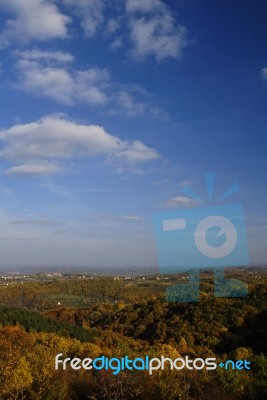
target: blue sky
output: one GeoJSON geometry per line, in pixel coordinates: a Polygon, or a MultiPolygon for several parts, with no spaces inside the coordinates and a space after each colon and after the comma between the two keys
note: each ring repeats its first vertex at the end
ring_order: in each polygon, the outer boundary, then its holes
{"type": "Polygon", "coordinates": [[[232,184],[238,182],[240,189],[228,202],[241,202],[244,207],[251,262],[266,263],[266,203],[267,53],[267,7],[264,1],[253,1],[141,0],[2,0],[0,6],[0,235],[1,266],[57,266],[158,265],[153,228],[153,214],[164,211],[199,206],[182,192],[187,185],[206,200],[205,172],[216,173],[215,200],[232,184]]]}

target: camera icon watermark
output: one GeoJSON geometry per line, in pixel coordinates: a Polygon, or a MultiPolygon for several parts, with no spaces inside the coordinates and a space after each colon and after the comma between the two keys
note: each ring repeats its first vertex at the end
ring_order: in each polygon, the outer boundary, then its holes
{"type": "MultiPolygon", "coordinates": [[[[188,272],[189,280],[187,284],[176,285],[167,289],[166,298],[171,301],[198,301],[199,295],[199,280],[200,268],[214,268],[214,293],[216,297],[245,297],[247,293],[247,286],[244,282],[234,279],[225,279],[223,268],[233,266],[243,266],[249,263],[244,214],[242,204],[238,203],[227,204],[211,205],[204,207],[191,208],[165,212],[155,215],[154,222],[160,272],[164,274],[176,273],[184,271],[188,272]]],[[[215,174],[207,174],[206,179],[209,199],[212,200],[215,174]]],[[[221,196],[220,201],[224,200],[240,189],[235,183],[221,196]]],[[[183,191],[195,201],[201,200],[191,189],[187,188],[183,191]]]]}

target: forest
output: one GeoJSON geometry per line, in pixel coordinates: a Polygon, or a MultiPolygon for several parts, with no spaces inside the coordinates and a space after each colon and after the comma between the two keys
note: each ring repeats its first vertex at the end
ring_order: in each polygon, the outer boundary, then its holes
{"type": "Polygon", "coordinates": [[[167,280],[160,276],[137,277],[133,279],[110,277],[55,277],[48,280],[40,278],[7,284],[2,279],[0,286],[0,399],[59,400],[93,399],[98,400],[148,399],[171,400],[181,399],[218,400],[267,399],[267,344],[266,340],[267,324],[267,281],[265,268],[257,272],[236,269],[228,272],[229,276],[241,278],[249,284],[249,295],[244,298],[215,298],[213,292],[213,275],[208,271],[202,274],[199,302],[170,302],[165,299],[166,288],[182,281],[180,276],[170,276],[167,280]],[[212,371],[204,370],[159,370],[150,375],[145,371],[123,371],[116,375],[109,370],[55,370],[54,361],[57,353],[62,353],[67,357],[92,358],[104,355],[108,357],[143,357],[147,355],[154,357],[165,356],[173,359],[179,357],[216,357],[217,361],[248,359],[251,364],[251,370],[216,369],[212,371]]]}

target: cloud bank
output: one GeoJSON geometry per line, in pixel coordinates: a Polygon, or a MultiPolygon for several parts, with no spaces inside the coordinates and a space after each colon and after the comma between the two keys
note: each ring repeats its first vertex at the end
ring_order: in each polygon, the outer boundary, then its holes
{"type": "Polygon", "coordinates": [[[8,174],[40,174],[56,172],[60,171],[59,160],[83,157],[90,157],[101,156],[107,159],[134,164],[158,159],[160,156],[156,150],[147,146],[139,140],[129,141],[124,141],[117,137],[106,132],[103,127],[96,125],[82,125],[70,120],[56,116],[47,116],[36,122],[16,125],[8,129],[0,131],[0,139],[3,143],[3,147],[0,156],[15,164],[5,171],[8,174]]]}

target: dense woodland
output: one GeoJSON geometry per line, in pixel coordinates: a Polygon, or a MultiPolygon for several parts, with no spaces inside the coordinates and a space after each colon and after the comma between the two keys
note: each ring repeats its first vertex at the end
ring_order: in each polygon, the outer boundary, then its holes
{"type": "Polygon", "coordinates": [[[166,280],[153,277],[127,280],[101,277],[92,279],[84,277],[56,278],[48,280],[39,279],[0,285],[0,399],[59,400],[100,399],[157,399],[161,400],[222,399],[257,399],[262,400],[267,398],[267,282],[265,269],[256,274],[237,270],[231,272],[234,277],[241,278],[249,283],[249,296],[245,298],[215,298],[213,294],[213,281],[211,272],[204,275],[201,285],[200,301],[196,303],[166,301],[164,294],[167,286],[175,284],[181,278],[174,276],[166,280]],[[113,376],[112,371],[54,370],[54,360],[56,353],[64,353],[67,357],[92,358],[102,355],[118,357],[126,355],[132,357],[157,356],[181,357],[188,355],[192,357],[214,357],[223,361],[229,358],[233,360],[246,359],[251,362],[251,371],[226,370],[218,368],[214,371],[176,370],[155,371],[151,377],[147,371],[127,371],[113,376]]]}

